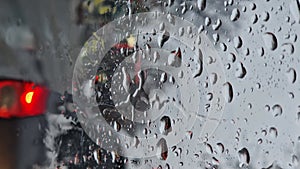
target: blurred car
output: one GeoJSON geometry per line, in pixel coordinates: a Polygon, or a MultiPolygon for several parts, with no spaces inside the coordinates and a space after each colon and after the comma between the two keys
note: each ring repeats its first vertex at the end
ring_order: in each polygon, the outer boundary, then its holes
{"type": "MultiPolygon", "coordinates": [[[[69,132],[68,136],[64,136],[60,130],[61,118],[69,126],[78,124],[70,122],[75,120],[74,114],[74,109],[69,110],[73,99],[69,94],[64,93],[65,89],[58,83],[54,85],[55,78],[53,68],[60,60],[51,52],[64,53],[64,49],[53,49],[58,45],[62,45],[61,39],[57,39],[58,35],[49,24],[60,23],[59,19],[55,18],[55,22],[47,21],[54,11],[63,14],[72,4],[68,2],[54,2],[55,7],[63,4],[64,8],[61,12],[54,9],[48,9],[46,4],[53,5],[50,1],[29,1],[25,3],[21,1],[1,1],[0,20],[1,24],[0,29],[0,128],[0,169],[50,168],[63,167],[63,162],[59,164],[51,159],[57,156],[57,160],[65,160],[72,161],[79,168],[86,168],[90,164],[78,165],[83,161],[81,156],[87,156],[87,161],[97,164],[95,158],[103,160],[104,153],[101,154],[100,149],[92,142],[89,139],[82,130],[78,129],[69,132]],[[61,153],[58,152],[58,146],[68,147],[69,142],[77,146],[77,152],[68,152],[61,148],[61,153]],[[54,133],[56,131],[60,131],[61,135],[54,133]],[[47,51],[42,48],[53,48],[47,51]],[[99,152],[95,155],[94,156],[94,152],[99,152]],[[40,30],[42,26],[44,30],[40,30]]],[[[69,18],[65,17],[63,22],[68,22],[73,23],[74,27],[78,27],[68,14],[69,18]]],[[[61,66],[59,71],[63,71],[67,74],[61,66]]],[[[80,35],[80,29],[78,29],[78,38],[80,35]]],[[[72,168],[71,164],[67,164],[72,168]]]]}

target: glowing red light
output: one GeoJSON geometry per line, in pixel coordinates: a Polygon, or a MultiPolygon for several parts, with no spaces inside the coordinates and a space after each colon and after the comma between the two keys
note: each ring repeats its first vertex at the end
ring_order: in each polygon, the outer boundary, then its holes
{"type": "Polygon", "coordinates": [[[31,82],[18,81],[10,80],[0,81],[0,118],[21,117],[36,116],[44,113],[46,109],[47,103],[48,93],[48,89],[43,86],[37,85],[31,82]],[[11,92],[7,92],[9,87],[10,91],[11,92]]]}

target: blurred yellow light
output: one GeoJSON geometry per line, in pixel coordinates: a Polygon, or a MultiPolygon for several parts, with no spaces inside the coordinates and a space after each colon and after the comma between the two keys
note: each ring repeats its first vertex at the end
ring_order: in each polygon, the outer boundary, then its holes
{"type": "Polygon", "coordinates": [[[127,38],[127,42],[129,47],[134,47],[136,43],[136,38],[132,36],[131,36],[127,38]]]}
{"type": "Polygon", "coordinates": [[[28,92],[25,97],[26,104],[27,102],[29,105],[32,101],[32,99],[34,92],[28,92]]]}

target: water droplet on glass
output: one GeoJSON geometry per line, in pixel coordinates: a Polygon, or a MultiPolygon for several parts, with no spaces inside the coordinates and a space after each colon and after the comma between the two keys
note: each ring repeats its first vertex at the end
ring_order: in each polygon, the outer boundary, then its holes
{"type": "Polygon", "coordinates": [[[193,132],[192,131],[188,131],[187,134],[188,138],[191,140],[193,137],[193,132]]]}
{"type": "Polygon", "coordinates": [[[171,66],[178,67],[180,67],[181,63],[181,52],[180,48],[177,48],[176,51],[172,51],[170,55],[169,53],[167,64],[171,66]]]}
{"type": "Polygon", "coordinates": [[[272,108],[272,115],[275,117],[282,115],[283,111],[281,106],[279,104],[275,104],[272,108]]]}
{"type": "Polygon", "coordinates": [[[239,19],[240,15],[240,13],[239,9],[235,8],[232,10],[232,12],[230,18],[231,21],[237,21],[235,20],[239,19]]]}
{"type": "Polygon", "coordinates": [[[299,160],[297,156],[295,155],[292,156],[292,161],[293,167],[297,167],[299,164],[299,160]]]}
{"type": "Polygon", "coordinates": [[[175,17],[170,14],[169,15],[168,13],[167,18],[169,22],[169,23],[174,24],[175,24],[175,17]]]}
{"type": "Polygon", "coordinates": [[[220,34],[217,33],[213,34],[213,38],[215,42],[218,42],[219,40],[219,35],[220,34]]]}
{"type": "Polygon", "coordinates": [[[228,61],[233,62],[231,63],[235,62],[236,58],[235,54],[231,53],[229,54],[228,55],[228,61]]]}
{"type": "Polygon", "coordinates": [[[257,49],[257,54],[258,52],[259,56],[263,56],[265,52],[263,47],[257,49]]]}
{"type": "Polygon", "coordinates": [[[255,3],[251,3],[250,2],[249,7],[251,10],[255,10],[256,8],[256,4],[255,3]]]}
{"type": "Polygon", "coordinates": [[[242,149],[238,151],[239,163],[239,167],[241,167],[248,166],[250,162],[250,155],[247,149],[246,148],[242,148],[242,149]]]}
{"type": "Polygon", "coordinates": [[[151,46],[148,44],[145,45],[146,52],[147,54],[151,54],[151,46]]]}
{"type": "Polygon", "coordinates": [[[182,70],[181,69],[178,73],[178,78],[182,78],[184,74],[182,70]]]}
{"type": "Polygon", "coordinates": [[[235,49],[236,48],[240,48],[241,47],[243,43],[242,44],[242,40],[240,36],[236,36],[238,37],[234,37],[233,41],[235,49]]]}
{"type": "Polygon", "coordinates": [[[294,97],[294,93],[290,92],[288,93],[290,98],[293,99],[294,97]]]}
{"type": "Polygon", "coordinates": [[[209,75],[210,83],[212,84],[216,84],[217,80],[217,74],[216,73],[212,73],[209,75]]]}
{"type": "Polygon", "coordinates": [[[212,157],[212,163],[214,167],[212,168],[217,168],[218,165],[219,167],[220,162],[219,161],[216,157],[212,157]]]}
{"type": "Polygon", "coordinates": [[[205,148],[207,153],[212,154],[213,154],[213,149],[211,145],[207,143],[205,143],[205,148]]]}
{"type": "Polygon", "coordinates": [[[188,34],[192,34],[192,29],[189,25],[187,28],[187,32],[188,34]]]}
{"type": "Polygon", "coordinates": [[[183,36],[184,34],[184,29],[185,28],[181,27],[179,29],[179,36],[183,36]]]}
{"type": "Polygon", "coordinates": [[[207,98],[208,101],[211,101],[213,97],[213,94],[212,93],[208,93],[206,98],[207,98]]]}
{"type": "Polygon", "coordinates": [[[227,47],[225,43],[220,43],[220,49],[221,47],[222,51],[226,51],[227,49],[227,47]]]}
{"type": "Polygon", "coordinates": [[[288,71],[286,72],[286,76],[287,76],[289,82],[293,84],[294,83],[295,83],[297,76],[296,70],[293,68],[292,68],[288,69],[288,71]]]}
{"type": "Polygon", "coordinates": [[[262,144],[263,141],[260,137],[257,142],[258,144],[262,144]]]}
{"type": "Polygon", "coordinates": [[[159,47],[163,47],[164,44],[169,40],[170,34],[168,31],[164,31],[158,38],[158,43],[159,47]]]}
{"type": "Polygon", "coordinates": [[[270,111],[270,106],[269,105],[265,105],[265,109],[266,111],[270,111]]]}
{"type": "Polygon", "coordinates": [[[263,40],[267,48],[268,48],[273,51],[274,50],[277,48],[278,44],[276,36],[272,33],[270,32],[268,32],[263,35],[263,40]]]}
{"type": "Polygon", "coordinates": [[[119,122],[115,121],[114,122],[114,127],[115,131],[119,132],[121,128],[121,126],[119,122]]]}
{"type": "Polygon", "coordinates": [[[265,22],[269,20],[270,16],[270,15],[266,10],[264,13],[263,11],[262,18],[264,22],[265,20],[265,22]]]}
{"type": "Polygon", "coordinates": [[[211,24],[211,19],[208,17],[206,17],[204,23],[205,21],[205,25],[208,26],[211,24]]]}
{"type": "Polygon", "coordinates": [[[251,21],[254,25],[256,22],[257,24],[258,18],[257,14],[255,14],[251,17],[251,21]]]}
{"type": "Polygon", "coordinates": [[[220,19],[217,19],[216,24],[213,24],[212,27],[214,31],[215,29],[215,31],[219,29],[221,27],[222,23],[220,19]]]}
{"type": "Polygon", "coordinates": [[[232,85],[228,82],[227,82],[223,85],[223,89],[222,92],[225,99],[228,103],[232,102],[233,98],[233,90],[232,85]]]}
{"type": "Polygon", "coordinates": [[[276,128],[275,127],[271,127],[269,130],[269,135],[274,138],[276,138],[278,136],[278,132],[276,128]]]}
{"type": "Polygon", "coordinates": [[[100,165],[101,159],[101,149],[99,148],[95,150],[93,154],[93,156],[94,158],[98,165],[99,163],[100,165]]]}
{"type": "Polygon", "coordinates": [[[202,74],[203,68],[203,64],[202,66],[203,62],[203,57],[202,52],[199,48],[198,51],[196,48],[196,52],[194,56],[194,59],[197,64],[198,65],[196,70],[195,71],[193,76],[194,78],[198,77],[202,74]]]}
{"type": "Polygon", "coordinates": [[[200,25],[198,31],[199,34],[203,32],[204,30],[204,25],[200,25]]]}
{"type": "Polygon", "coordinates": [[[236,77],[241,78],[241,79],[245,77],[247,73],[246,69],[242,63],[241,63],[237,65],[239,66],[238,67],[237,70],[235,74],[236,77]]]}
{"type": "Polygon", "coordinates": [[[199,10],[203,11],[206,7],[206,0],[197,0],[197,6],[199,10]]]}
{"type": "Polygon", "coordinates": [[[136,148],[139,146],[140,142],[139,138],[136,136],[133,138],[133,146],[136,148]]]}
{"type": "Polygon", "coordinates": [[[156,50],[153,55],[154,58],[153,61],[155,64],[156,62],[160,57],[158,52],[156,50]]]}
{"type": "Polygon", "coordinates": [[[157,146],[157,157],[161,160],[167,160],[168,154],[168,148],[166,140],[163,138],[162,138],[158,141],[157,146]]]}
{"type": "Polygon", "coordinates": [[[267,130],[262,130],[261,132],[263,136],[266,136],[267,134],[267,130]]]}
{"type": "Polygon", "coordinates": [[[293,54],[295,50],[294,47],[295,46],[291,43],[285,43],[281,45],[281,49],[282,53],[288,55],[289,56],[293,54]]]}
{"type": "Polygon", "coordinates": [[[161,75],[160,80],[161,83],[165,83],[167,80],[167,75],[164,71],[161,75]]]}
{"type": "Polygon", "coordinates": [[[168,135],[168,133],[170,133],[172,131],[171,122],[170,118],[167,116],[163,116],[160,120],[160,129],[159,127],[161,134],[168,135]]]}
{"type": "Polygon", "coordinates": [[[217,143],[216,149],[218,153],[223,153],[224,151],[224,145],[221,143],[217,143]]]}

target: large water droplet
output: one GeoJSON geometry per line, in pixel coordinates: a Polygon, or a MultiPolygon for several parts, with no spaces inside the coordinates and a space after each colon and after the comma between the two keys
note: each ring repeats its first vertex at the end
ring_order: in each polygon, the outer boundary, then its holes
{"type": "Polygon", "coordinates": [[[172,131],[171,122],[170,118],[167,116],[163,116],[160,120],[160,128],[159,128],[161,133],[165,135],[169,135],[167,134],[172,131]]]}
{"type": "Polygon", "coordinates": [[[211,24],[211,19],[208,17],[206,17],[204,21],[205,25],[208,26],[211,24]]]}
{"type": "Polygon", "coordinates": [[[168,31],[164,31],[158,38],[158,43],[159,47],[163,47],[164,44],[169,40],[170,34],[168,31]]]}
{"type": "Polygon", "coordinates": [[[276,36],[272,33],[270,32],[268,32],[263,35],[263,40],[267,48],[269,48],[271,50],[275,50],[277,48],[278,44],[276,36]]]}
{"type": "Polygon", "coordinates": [[[180,48],[177,48],[176,51],[172,51],[170,55],[168,57],[168,62],[167,60],[168,65],[176,67],[180,67],[181,65],[181,52],[180,48]]]}
{"type": "Polygon", "coordinates": [[[225,99],[228,103],[232,102],[233,98],[233,89],[231,83],[227,82],[223,85],[223,90],[222,92],[225,99]]]}
{"type": "Polygon", "coordinates": [[[178,32],[179,34],[179,36],[183,36],[184,34],[184,28],[182,27],[180,27],[178,32]]]}
{"type": "Polygon", "coordinates": [[[121,126],[119,122],[115,121],[114,122],[114,127],[115,131],[119,132],[121,128],[121,126]]]}
{"type": "Polygon", "coordinates": [[[245,77],[247,73],[246,69],[242,63],[241,62],[238,66],[237,70],[235,74],[236,77],[240,78],[244,78],[245,77]]]}
{"type": "Polygon", "coordinates": [[[277,138],[278,134],[278,132],[276,128],[275,127],[271,127],[269,130],[269,135],[274,138],[277,138]]]}
{"type": "Polygon", "coordinates": [[[288,79],[289,82],[293,84],[294,83],[295,83],[297,76],[296,70],[294,68],[290,68],[286,73],[286,75],[288,79]]]}
{"type": "Polygon", "coordinates": [[[100,164],[101,160],[101,149],[99,148],[97,149],[93,152],[93,156],[95,160],[97,163],[98,164],[100,164]]]}
{"type": "Polygon", "coordinates": [[[282,107],[278,104],[275,104],[272,108],[272,115],[275,117],[282,115],[283,111],[282,107]]]}
{"type": "Polygon", "coordinates": [[[230,53],[229,55],[228,53],[228,61],[233,62],[235,62],[236,58],[236,57],[234,53],[230,53]]]}
{"type": "Polygon", "coordinates": [[[216,84],[217,80],[217,74],[216,73],[212,73],[209,75],[210,83],[212,84],[216,84]]]}
{"type": "Polygon", "coordinates": [[[207,143],[205,143],[206,152],[212,154],[213,154],[213,149],[211,145],[207,143]]]}
{"type": "Polygon", "coordinates": [[[166,160],[168,156],[168,148],[166,140],[163,138],[162,138],[158,141],[157,146],[157,157],[161,160],[166,160]]]}
{"type": "Polygon", "coordinates": [[[197,6],[199,10],[203,11],[206,7],[206,0],[197,0],[197,6]]]}
{"type": "Polygon", "coordinates": [[[212,25],[213,30],[215,30],[215,31],[219,29],[221,27],[222,23],[220,19],[217,19],[216,24],[212,25]]]}
{"type": "Polygon", "coordinates": [[[232,12],[230,18],[231,21],[235,21],[240,17],[240,13],[239,9],[235,8],[232,10],[232,12]]]}
{"type": "Polygon", "coordinates": [[[242,40],[240,36],[236,36],[238,37],[234,37],[233,41],[234,43],[234,47],[236,48],[240,48],[242,45],[242,40]]]}
{"type": "Polygon", "coordinates": [[[167,75],[164,71],[161,75],[160,80],[161,83],[165,83],[167,80],[167,75]]]}
{"type": "Polygon", "coordinates": [[[251,10],[255,10],[256,8],[256,4],[251,2],[249,5],[249,7],[251,10]]]}
{"type": "Polygon", "coordinates": [[[223,153],[224,151],[224,145],[221,143],[217,143],[216,149],[218,153],[223,153]]]}
{"type": "Polygon", "coordinates": [[[196,51],[196,52],[194,56],[194,59],[198,66],[194,73],[194,77],[193,75],[194,78],[198,77],[202,74],[203,68],[203,55],[201,50],[199,49],[197,50],[196,51]]]}
{"type": "Polygon", "coordinates": [[[187,134],[188,138],[191,140],[193,137],[193,132],[192,131],[188,131],[187,134]]]}
{"type": "Polygon", "coordinates": [[[250,155],[247,149],[246,148],[242,148],[242,149],[238,151],[239,163],[240,161],[239,166],[240,167],[248,166],[250,162],[250,155]]]}
{"type": "Polygon", "coordinates": [[[136,136],[133,138],[133,146],[136,148],[139,146],[140,142],[139,138],[136,136]]]}
{"type": "Polygon", "coordinates": [[[292,158],[292,163],[294,167],[297,167],[299,164],[299,160],[297,156],[295,155],[293,155],[292,158]]]}
{"type": "Polygon", "coordinates": [[[156,62],[160,57],[159,53],[156,51],[155,51],[153,55],[153,62],[156,63],[156,62]]]}
{"type": "Polygon", "coordinates": [[[172,24],[175,24],[175,17],[170,14],[168,14],[167,17],[168,21],[172,24]]]}
{"type": "Polygon", "coordinates": [[[283,54],[287,54],[288,56],[293,54],[295,50],[294,47],[295,46],[291,43],[285,43],[281,45],[281,50],[283,54]]]}
{"type": "Polygon", "coordinates": [[[251,22],[254,24],[256,24],[258,22],[258,18],[257,14],[254,14],[251,18],[251,22]]]}
{"type": "Polygon", "coordinates": [[[266,11],[264,12],[263,12],[262,16],[261,16],[263,20],[264,22],[265,20],[265,22],[269,20],[270,16],[270,14],[266,11]]]}

